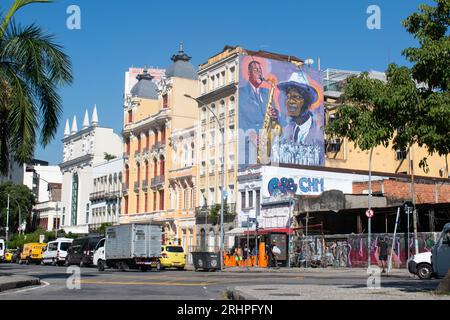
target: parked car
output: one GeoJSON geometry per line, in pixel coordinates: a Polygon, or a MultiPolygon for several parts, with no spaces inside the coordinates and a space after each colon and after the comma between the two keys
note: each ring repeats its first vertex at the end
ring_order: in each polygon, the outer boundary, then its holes
{"type": "Polygon", "coordinates": [[[437,243],[433,246],[432,251],[418,254],[413,256],[408,262],[408,269],[410,273],[418,275],[420,279],[428,280],[433,277],[440,278],[445,277],[450,269],[450,223],[445,225],[437,243]]]}
{"type": "Polygon", "coordinates": [[[5,253],[5,241],[2,239],[0,239],[0,262],[3,261],[5,253]]]}
{"type": "Polygon", "coordinates": [[[161,256],[162,256],[160,260],[162,268],[176,268],[180,270],[184,270],[186,263],[186,255],[182,246],[174,245],[163,245],[161,251],[161,256]]]}
{"type": "Polygon", "coordinates": [[[71,245],[73,241],[73,239],[64,238],[60,238],[56,240],[48,243],[47,247],[43,255],[42,264],[50,264],[55,266],[58,265],[62,265],[65,263],[67,255],[67,251],[71,245]]]}
{"type": "Polygon", "coordinates": [[[8,249],[5,252],[4,259],[3,261],[7,263],[11,263],[12,262],[12,258],[13,256],[14,250],[8,249]]]}
{"type": "Polygon", "coordinates": [[[19,263],[21,264],[25,262],[27,264],[33,263],[40,264],[42,260],[43,256],[43,253],[45,249],[46,245],[45,243],[27,243],[29,244],[25,244],[21,253],[19,263]]]}
{"type": "Polygon", "coordinates": [[[117,226],[107,228],[106,233],[106,238],[100,241],[94,254],[94,265],[96,265],[99,271],[103,271],[106,267],[113,268],[118,268],[123,271],[129,269],[139,269],[144,272],[153,267],[159,270],[161,267],[160,261],[161,255],[161,243],[162,235],[161,226],[148,224],[130,224],[117,226]]]}
{"type": "Polygon", "coordinates": [[[438,278],[442,278],[446,276],[450,269],[450,222],[444,226],[444,228],[439,239],[435,245],[432,249],[432,262],[433,272],[438,278]]]}
{"type": "Polygon", "coordinates": [[[70,246],[67,252],[65,263],[66,266],[75,265],[79,265],[80,267],[84,267],[91,266],[93,262],[93,256],[94,250],[98,243],[101,239],[101,235],[91,235],[86,237],[75,239],[70,246]]]}
{"type": "Polygon", "coordinates": [[[433,275],[432,260],[432,253],[430,252],[424,252],[426,253],[421,253],[413,256],[409,261],[408,264],[408,268],[409,272],[413,274],[418,276],[420,279],[425,280],[431,279],[433,275]]]}

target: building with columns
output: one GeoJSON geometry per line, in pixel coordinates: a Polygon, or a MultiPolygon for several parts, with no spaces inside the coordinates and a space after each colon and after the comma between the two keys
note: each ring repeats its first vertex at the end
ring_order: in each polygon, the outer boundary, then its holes
{"type": "MultiPolygon", "coordinates": [[[[123,135],[124,141],[124,162],[125,160],[121,223],[158,221],[164,225],[166,242],[180,243],[188,253],[190,244],[195,242],[192,238],[195,233],[192,217],[195,206],[195,169],[192,165],[192,157],[195,158],[194,127],[197,117],[197,104],[183,95],[187,94],[195,97],[199,95],[196,70],[190,62],[190,58],[185,52],[181,45],[179,52],[171,57],[172,62],[159,81],[160,69],[145,69],[137,77],[137,83],[125,94],[123,135]],[[182,153],[187,146],[186,156],[182,153]],[[180,157],[187,157],[186,163],[180,157]]],[[[130,82],[127,78],[125,86],[130,82]]]]}
{"type": "Polygon", "coordinates": [[[68,232],[79,234],[85,234],[89,232],[91,220],[91,204],[90,197],[93,192],[93,182],[96,166],[105,161],[105,153],[119,158],[122,153],[122,139],[110,128],[100,127],[96,105],[92,111],[91,123],[89,120],[89,115],[86,109],[82,130],[78,130],[77,120],[75,115],[70,129],[69,122],[67,119],[63,141],[64,149],[64,156],[63,161],[59,166],[63,175],[62,189],[61,228],[68,232]]]}

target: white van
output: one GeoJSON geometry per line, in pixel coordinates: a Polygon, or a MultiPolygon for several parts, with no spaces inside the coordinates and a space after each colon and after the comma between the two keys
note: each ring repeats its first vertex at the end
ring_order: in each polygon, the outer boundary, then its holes
{"type": "Polygon", "coordinates": [[[50,264],[54,266],[59,265],[64,265],[67,255],[67,251],[72,243],[73,239],[64,238],[60,238],[56,240],[48,243],[45,252],[43,253],[43,257],[42,264],[50,264]]]}
{"type": "Polygon", "coordinates": [[[0,239],[0,262],[3,261],[5,254],[5,241],[2,239],[0,239]]]}

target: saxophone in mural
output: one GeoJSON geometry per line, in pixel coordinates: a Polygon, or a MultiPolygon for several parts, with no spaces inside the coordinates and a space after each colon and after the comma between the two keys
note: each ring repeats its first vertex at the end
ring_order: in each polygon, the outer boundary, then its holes
{"type": "Polygon", "coordinates": [[[274,108],[273,101],[275,90],[275,82],[274,78],[269,80],[265,80],[271,84],[270,89],[264,120],[262,129],[259,136],[258,149],[258,155],[257,159],[259,164],[268,164],[270,161],[273,139],[274,140],[275,136],[281,136],[283,130],[280,124],[272,118],[271,111],[274,108]]]}

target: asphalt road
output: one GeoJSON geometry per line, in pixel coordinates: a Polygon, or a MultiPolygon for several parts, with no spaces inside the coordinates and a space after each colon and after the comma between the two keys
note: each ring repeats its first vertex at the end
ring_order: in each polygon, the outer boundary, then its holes
{"type": "MultiPolygon", "coordinates": [[[[276,285],[280,287],[310,285],[321,285],[325,291],[327,286],[346,285],[363,288],[367,286],[367,274],[361,269],[341,271],[337,270],[308,270],[304,272],[251,273],[175,271],[169,270],[148,272],[108,270],[100,272],[93,268],[81,268],[80,290],[67,285],[68,280],[72,279],[66,267],[0,264],[0,274],[10,273],[38,277],[42,283],[41,287],[33,287],[1,293],[0,300],[114,300],[118,299],[135,300],[222,300],[226,298],[225,293],[227,288],[247,286],[276,285]]],[[[439,283],[435,280],[425,281],[411,278],[406,271],[399,275],[382,279],[382,286],[399,288],[406,292],[428,292],[435,289],[439,283]]]]}

